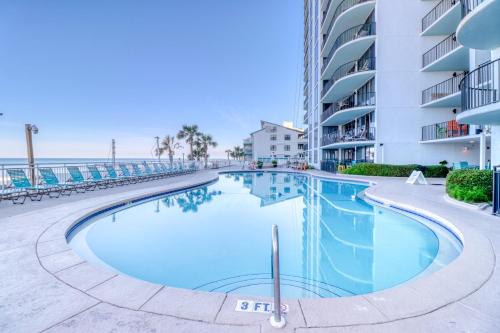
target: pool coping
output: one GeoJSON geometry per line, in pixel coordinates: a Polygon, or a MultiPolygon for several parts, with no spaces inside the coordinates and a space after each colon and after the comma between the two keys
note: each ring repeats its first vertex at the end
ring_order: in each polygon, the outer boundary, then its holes
{"type": "MultiPolygon", "coordinates": [[[[489,239],[485,237],[466,224],[457,225],[426,209],[397,202],[376,194],[376,189],[384,185],[384,180],[371,180],[334,175],[330,176],[295,170],[291,172],[323,178],[348,182],[352,181],[372,184],[364,191],[367,198],[378,202],[386,206],[403,209],[429,217],[459,232],[463,243],[463,250],[459,257],[445,267],[436,272],[388,289],[364,295],[324,299],[285,299],[284,303],[289,305],[290,311],[287,317],[288,327],[303,328],[320,328],[380,324],[421,316],[432,312],[457,302],[478,290],[491,277],[495,264],[495,255],[489,239]]],[[[219,172],[216,176],[196,182],[194,178],[190,185],[174,186],[130,195],[120,199],[93,205],[64,217],[44,230],[39,236],[36,243],[36,253],[41,266],[56,279],[98,301],[134,311],[141,311],[201,322],[228,325],[267,325],[268,315],[235,312],[236,299],[244,299],[262,301],[270,298],[257,297],[189,290],[157,285],[123,275],[114,275],[89,289],[84,278],[77,279],[70,272],[85,268],[86,275],[106,276],[105,270],[87,263],[76,255],[65,241],[59,245],[57,252],[46,256],[40,255],[41,249],[48,242],[61,240],[74,225],[88,216],[121,203],[142,200],[162,194],[175,192],[213,182],[224,172],[219,172]]],[[[290,172],[287,170],[256,171],[259,172],[290,172]]],[[[249,170],[233,170],[244,172],[249,170]]]]}

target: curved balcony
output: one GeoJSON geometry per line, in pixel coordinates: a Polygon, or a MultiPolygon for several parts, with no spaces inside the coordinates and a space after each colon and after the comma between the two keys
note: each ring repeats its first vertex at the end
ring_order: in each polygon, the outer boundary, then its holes
{"type": "Polygon", "coordinates": [[[373,0],[344,0],[338,5],[328,26],[325,24],[322,28],[323,35],[322,50],[323,55],[329,52],[334,42],[342,32],[351,27],[365,23],[375,8],[376,2],[373,0]],[[325,27],[327,27],[325,32],[325,27]]]}
{"type": "Polygon", "coordinates": [[[465,76],[460,85],[462,104],[462,111],[457,115],[457,119],[460,123],[475,124],[489,124],[500,125],[500,58],[479,67],[465,76]]]}
{"type": "Polygon", "coordinates": [[[441,0],[422,20],[422,36],[444,35],[448,35],[456,31],[456,29],[462,17],[461,14],[461,8],[459,0],[441,0]]]}
{"type": "Polygon", "coordinates": [[[469,50],[458,43],[455,33],[453,33],[435,46],[423,54],[422,61],[422,71],[456,71],[461,70],[466,71],[469,67],[469,50]]]}
{"type": "Polygon", "coordinates": [[[362,116],[374,110],[375,108],[375,92],[365,92],[351,95],[347,98],[333,104],[323,111],[321,116],[322,126],[332,126],[344,124],[352,120],[362,116]]]}
{"type": "Polygon", "coordinates": [[[460,90],[459,86],[461,81],[464,77],[466,73],[457,74],[451,78],[437,84],[429,88],[422,91],[422,108],[434,107],[438,108],[447,107],[461,107],[460,90]]]}
{"type": "Polygon", "coordinates": [[[492,50],[500,47],[500,21],[499,17],[500,9],[500,1],[496,0],[461,0],[462,16],[463,17],[457,29],[457,37],[459,42],[466,47],[476,49],[492,50]]]}
{"type": "Polygon", "coordinates": [[[339,66],[355,59],[359,59],[370,47],[374,43],[376,36],[376,25],[374,21],[370,23],[364,24],[353,27],[345,31],[338,37],[328,55],[323,59],[322,74],[323,79],[329,78],[338,67],[339,66]]]}
{"type": "Polygon", "coordinates": [[[339,67],[334,73],[324,86],[322,92],[322,103],[331,103],[340,99],[350,94],[375,76],[376,70],[375,72],[376,63],[375,58],[367,58],[349,62],[339,67]]]}
{"type": "Polygon", "coordinates": [[[323,135],[322,140],[322,148],[325,148],[326,146],[339,147],[347,147],[362,146],[375,140],[375,127],[369,127],[363,126],[356,129],[350,130],[343,133],[331,133],[323,135]]]}

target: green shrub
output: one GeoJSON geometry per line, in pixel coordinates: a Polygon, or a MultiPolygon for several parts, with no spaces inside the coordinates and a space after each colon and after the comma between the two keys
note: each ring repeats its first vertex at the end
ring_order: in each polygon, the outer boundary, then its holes
{"type": "Polygon", "coordinates": [[[262,161],[258,161],[256,165],[258,169],[262,169],[263,167],[263,162],[262,161]]]}
{"type": "Polygon", "coordinates": [[[441,165],[425,166],[411,164],[413,165],[391,165],[385,164],[363,163],[359,163],[343,171],[342,173],[347,174],[359,175],[374,176],[401,177],[409,177],[413,170],[422,171],[425,177],[445,178],[449,171],[449,169],[445,166],[441,165]]]}
{"type": "Polygon", "coordinates": [[[449,173],[446,180],[446,189],[448,194],[452,197],[462,201],[471,202],[489,202],[492,200],[493,180],[492,170],[456,170],[449,173]]]}
{"type": "Polygon", "coordinates": [[[279,163],[275,160],[271,160],[273,161],[271,162],[273,167],[276,168],[278,164],[279,163]]]}

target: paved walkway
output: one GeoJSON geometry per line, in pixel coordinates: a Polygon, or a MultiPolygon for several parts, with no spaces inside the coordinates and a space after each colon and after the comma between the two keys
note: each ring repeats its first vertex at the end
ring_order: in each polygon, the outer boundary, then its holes
{"type": "MultiPolygon", "coordinates": [[[[214,171],[204,171],[193,175],[99,191],[18,206],[0,202],[0,332],[264,332],[275,331],[267,324],[267,315],[238,313],[234,311],[236,296],[197,292],[160,286],[118,275],[85,262],[70,250],[65,241],[65,232],[76,220],[98,208],[150,194],[207,182],[218,177],[214,171]]],[[[425,331],[448,332],[500,332],[500,280],[496,254],[500,245],[500,219],[485,213],[448,203],[443,198],[444,186],[413,186],[405,184],[403,179],[354,177],[373,180],[378,183],[366,191],[367,197],[403,208],[415,210],[452,222],[464,236],[464,252],[455,262],[426,278],[371,295],[325,300],[286,300],[290,307],[287,328],[281,332],[420,332],[425,331]]],[[[317,175],[328,176],[332,175],[315,171],[317,175]]]]}

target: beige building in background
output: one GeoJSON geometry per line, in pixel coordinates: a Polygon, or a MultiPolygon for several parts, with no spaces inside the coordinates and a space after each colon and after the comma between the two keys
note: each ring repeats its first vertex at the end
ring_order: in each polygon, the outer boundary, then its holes
{"type": "Polygon", "coordinates": [[[250,134],[250,138],[244,140],[245,159],[249,161],[256,161],[260,160],[265,162],[269,162],[273,160],[279,160],[277,161],[304,159],[304,153],[307,148],[307,142],[304,136],[304,131],[293,127],[293,123],[284,121],[283,125],[280,125],[265,121],[261,121],[261,129],[250,134]]]}

